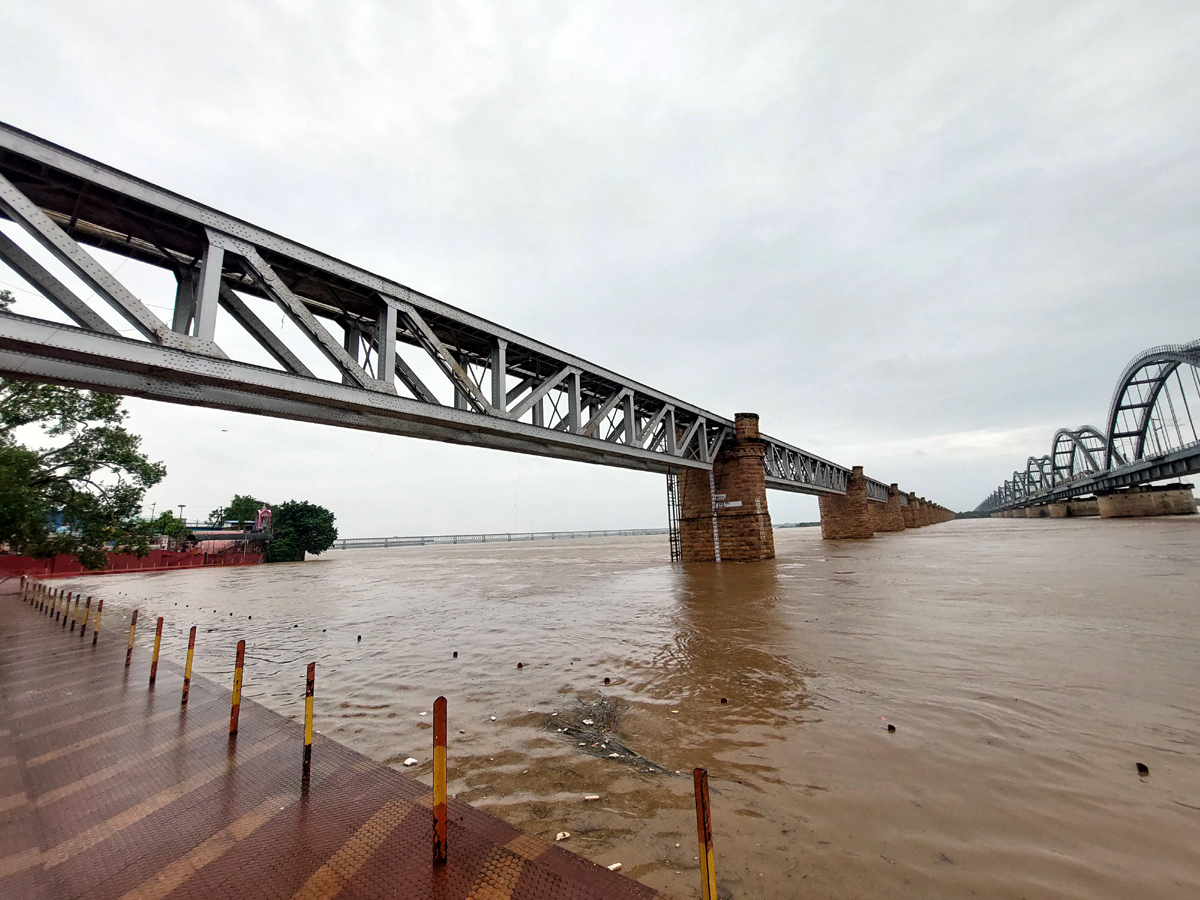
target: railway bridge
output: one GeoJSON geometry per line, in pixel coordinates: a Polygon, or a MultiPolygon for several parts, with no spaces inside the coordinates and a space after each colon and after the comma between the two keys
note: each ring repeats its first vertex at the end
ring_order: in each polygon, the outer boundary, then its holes
{"type": "Polygon", "coordinates": [[[1191,485],[1182,483],[1181,478],[1200,472],[1200,436],[1192,410],[1200,414],[1200,340],[1184,344],[1157,346],[1139,353],[1124,369],[1117,381],[1103,429],[1086,425],[1074,429],[1064,428],[1055,432],[1048,455],[1028,458],[1024,470],[1017,470],[976,509],[1004,517],[1057,517],[1098,515],[1102,517],[1154,516],[1198,513],[1191,485]]]}
{"type": "Polygon", "coordinates": [[[0,214],[20,229],[0,232],[0,260],[59,311],[58,320],[0,311],[0,375],[166,401],[662,473],[667,476],[672,556],[686,560],[756,560],[775,556],[766,490],[794,491],[819,496],[824,537],[853,539],[943,521],[954,514],[932,502],[761,432],[756,414],[725,417],[348,263],[0,122],[0,214]],[[176,284],[169,323],[129,289],[87,247],[171,272],[176,284]],[[216,342],[218,318],[245,332],[258,354],[249,360],[216,342]],[[54,266],[87,289],[77,291],[51,270],[54,266]],[[272,307],[283,313],[280,328],[264,313],[272,307]]]}

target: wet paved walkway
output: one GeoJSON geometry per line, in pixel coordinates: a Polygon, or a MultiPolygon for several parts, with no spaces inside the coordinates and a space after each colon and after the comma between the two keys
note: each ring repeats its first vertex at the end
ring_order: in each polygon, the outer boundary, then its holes
{"type": "Polygon", "coordinates": [[[301,782],[303,726],[243,699],[237,738],[228,738],[230,688],[193,675],[188,705],[181,710],[182,669],[160,661],[156,688],[148,689],[149,654],[137,648],[131,669],[124,669],[125,635],[103,630],[98,646],[56,625],[16,596],[17,579],[0,584],[0,898],[157,900],[161,898],[367,898],[649,900],[666,896],[528,834],[464,803],[449,802],[448,865],[432,865],[432,791],[425,785],[318,735],[314,742],[312,778],[306,791],[301,782]]]}

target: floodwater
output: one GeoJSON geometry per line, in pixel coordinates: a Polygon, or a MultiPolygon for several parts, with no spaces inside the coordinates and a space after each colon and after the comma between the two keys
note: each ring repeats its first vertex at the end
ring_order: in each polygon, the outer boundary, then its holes
{"type": "MultiPolygon", "coordinates": [[[[73,586],[106,598],[105,629],[118,641],[121,603],[168,619],[164,656],[181,661],[188,625],[198,624],[197,670],[228,684],[237,638],[248,640],[245,694],[287,714],[300,713],[306,662],[317,660],[317,729],[382,762],[421,761],[409,771],[429,781],[432,700],[444,693],[450,702],[451,791],[538,835],[569,831],[568,848],[684,898],[699,895],[690,768],[703,764],[711,774],[717,870],[722,897],[953,898],[1197,898],[1200,886],[1200,516],[1151,520],[969,520],[858,542],[823,543],[816,528],[777,531],[778,559],[768,563],[672,566],[662,537],[341,552],[305,564],[75,579],[73,586]],[[661,770],[556,730],[599,692],[629,704],[615,738],[661,770]]],[[[152,629],[138,632],[143,666],[152,629]]]]}

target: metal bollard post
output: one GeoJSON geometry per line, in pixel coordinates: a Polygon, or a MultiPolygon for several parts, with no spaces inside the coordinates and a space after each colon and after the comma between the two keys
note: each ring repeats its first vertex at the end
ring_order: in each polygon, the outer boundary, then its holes
{"type": "Polygon", "coordinates": [[[240,640],[237,645],[229,731],[230,736],[237,734],[240,705],[240,700],[242,688],[245,647],[245,640],[240,640]]]}
{"type": "Polygon", "coordinates": [[[61,605],[58,598],[56,598],[53,611],[53,618],[56,624],[59,620],[60,616],[60,609],[61,605]]]}
{"type": "Polygon", "coordinates": [[[697,766],[694,770],[694,782],[699,848],[699,854],[702,882],[702,900],[718,900],[717,883],[716,884],[707,770],[697,766]]]}
{"type": "Polygon", "coordinates": [[[63,629],[66,629],[69,614],[71,607],[71,601],[73,596],[76,596],[72,593],[67,594],[66,602],[63,607],[61,624],[63,629]]]}
{"type": "Polygon", "coordinates": [[[186,706],[188,700],[195,642],[196,630],[196,626],[192,626],[190,630],[188,647],[186,659],[183,687],[182,693],[181,706],[186,706]]]}
{"type": "Polygon", "coordinates": [[[73,632],[77,621],[79,604],[81,598],[79,594],[76,594],[74,600],[72,611],[70,632],[73,632]]]}
{"type": "Polygon", "coordinates": [[[434,833],[433,856],[435,864],[444,864],[447,860],[447,702],[445,696],[439,696],[435,701],[433,709],[434,715],[433,741],[434,745],[433,794],[434,833]]]}
{"type": "Polygon", "coordinates": [[[87,598],[85,606],[84,615],[80,627],[80,637],[82,638],[85,634],[90,612],[92,596],[90,594],[87,598]]]}
{"type": "Polygon", "coordinates": [[[50,596],[50,601],[46,606],[44,612],[47,616],[52,615],[53,609],[57,602],[57,589],[52,589],[50,596]]]}
{"type": "Polygon", "coordinates": [[[135,609],[132,615],[125,664],[125,668],[129,668],[131,664],[132,651],[134,646],[135,634],[138,615],[138,610],[135,609]]]}
{"type": "Polygon", "coordinates": [[[103,599],[101,599],[98,604],[96,620],[93,629],[93,639],[92,646],[97,646],[98,636],[101,623],[103,604],[103,599]]]}
{"type": "Polygon", "coordinates": [[[160,650],[164,618],[160,616],[157,620],[156,629],[149,680],[149,685],[152,689],[155,683],[157,668],[160,650]]]}
{"type": "Polygon", "coordinates": [[[306,685],[305,706],[304,754],[303,759],[302,778],[306,783],[310,776],[311,766],[313,731],[313,713],[315,670],[315,662],[308,664],[306,685]]]}

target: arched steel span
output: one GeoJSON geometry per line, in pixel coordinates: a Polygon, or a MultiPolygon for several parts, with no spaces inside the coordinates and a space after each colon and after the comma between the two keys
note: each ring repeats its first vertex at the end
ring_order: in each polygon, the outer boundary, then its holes
{"type": "Polygon", "coordinates": [[[1056,431],[1049,455],[1028,458],[1024,471],[1016,471],[978,507],[979,511],[1000,510],[1080,496],[1096,491],[1150,482],[1200,472],[1200,360],[1200,339],[1186,344],[1158,346],[1139,353],[1123,370],[1114,391],[1104,431],[1089,425],[1056,431]]]}
{"type": "Polygon", "coordinates": [[[1107,421],[1109,440],[1105,468],[1110,468],[1120,456],[1131,462],[1145,459],[1148,452],[1158,455],[1174,443],[1179,446],[1200,441],[1181,368],[1185,368],[1192,379],[1193,399],[1200,393],[1200,340],[1182,345],[1168,345],[1152,348],[1135,357],[1126,367],[1114,392],[1107,421]],[[1181,400],[1183,409],[1176,411],[1175,400],[1181,400]],[[1171,378],[1175,379],[1176,397],[1171,390],[1171,378]],[[1159,399],[1165,399],[1165,409],[1159,409],[1159,399]],[[1182,427],[1181,419],[1186,422],[1187,428],[1182,427]]]}

